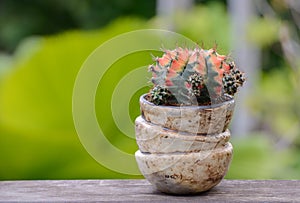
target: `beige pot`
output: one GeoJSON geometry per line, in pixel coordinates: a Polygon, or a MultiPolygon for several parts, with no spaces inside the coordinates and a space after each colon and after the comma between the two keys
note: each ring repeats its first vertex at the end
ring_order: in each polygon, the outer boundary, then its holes
{"type": "Polygon", "coordinates": [[[217,134],[223,132],[227,129],[232,117],[234,108],[234,102],[233,98],[226,102],[217,105],[207,106],[183,106],[179,107],[173,106],[157,106],[145,99],[146,94],[140,97],[140,105],[142,117],[147,121],[154,124],[164,127],[168,129],[177,131],[193,133],[206,135],[209,134],[217,134]]]}
{"type": "Polygon", "coordinates": [[[144,94],[140,99],[140,103],[142,115],[136,119],[136,138],[139,149],[135,154],[138,165],[141,172],[150,183],[157,189],[166,193],[183,194],[203,192],[210,189],[219,183],[225,175],[228,169],[232,157],[233,147],[228,141],[230,137],[230,133],[227,128],[232,117],[234,106],[234,102],[233,98],[219,105],[211,106],[187,106],[183,107],[165,106],[157,106],[146,100],[144,94]]]}

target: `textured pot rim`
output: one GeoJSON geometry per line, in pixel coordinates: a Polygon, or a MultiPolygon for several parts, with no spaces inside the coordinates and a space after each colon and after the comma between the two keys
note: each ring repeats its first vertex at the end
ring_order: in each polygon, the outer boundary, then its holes
{"type": "Polygon", "coordinates": [[[229,95],[227,95],[225,96],[229,98],[228,100],[217,104],[207,105],[197,106],[193,105],[189,106],[188,105],[176,106],[170,106],[160,105],[156,105],[153,103],[149,101],[145,98],[148,94],[148,93],[144,94],[140,97],[140,103],[145,103],[150,106],[155,107],[165,108],[176,109],[210,109],[220,107],[224,105],[227,105],[234,104],[234,97],[229,95]]]}
{"type": "Polygon", "coordinates": [[[205,156],[203,157],[207,157],[207,155],[213,155],[216,153],[223,153],[229,151],[233,152],[233,145],[229,142],[227,142],[223,147],[211,149],[211,150],[202,151],[188,152],[181,152],[163,153],[158,153],[142,152],[139,148],[135,153],[135,157],[145,157],[149,159],[155,160],[160,159],[167,159],[172,160],[172,157],[178,158],[179,157],[189,157],[191,158],[201,154],[205,156]]]}

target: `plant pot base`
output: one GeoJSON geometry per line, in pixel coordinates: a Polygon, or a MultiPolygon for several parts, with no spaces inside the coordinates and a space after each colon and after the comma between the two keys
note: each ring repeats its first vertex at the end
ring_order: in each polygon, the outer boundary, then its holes
{"type": "Polygon", "coordinates": [[[165,193],[178,194],[192,194],[206,191],[217,185],[222,180],[226,173],[232,157],[233,148],[231,144],[227,143],[224,147],[220,147],[212,150],[193,153],[182,153],[160,154],[143,153],[138,150],[135,155],[140,170],[147,180],[158,190],[165,193]]]}

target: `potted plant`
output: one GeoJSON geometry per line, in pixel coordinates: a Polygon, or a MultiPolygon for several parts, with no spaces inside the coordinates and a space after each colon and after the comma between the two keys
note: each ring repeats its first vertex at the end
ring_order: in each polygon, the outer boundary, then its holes
{"type": "Polygon", "coordinates": [[[209,190],[220,182],[227,172],[232,156],[233,148],[229,142],[230,132],[227,128],[231,120],[234,108],[234,95],[245,80],[244,74],[239,70],[228,56],[218,54],[215,48],[207,50],[198,47],[193,49],[181,48],[179,47],[173,50],[164,50],[164,56],[155,58],[155,64],[149,66],[152,76],[153,88],[146,94],[140,97],[141,116],[136,119],[136,139],[139,149],[135,154],[136,159],[140,170],[147,180],[158,190],[166,193],[181,194],[197,193],[209,190]]]}

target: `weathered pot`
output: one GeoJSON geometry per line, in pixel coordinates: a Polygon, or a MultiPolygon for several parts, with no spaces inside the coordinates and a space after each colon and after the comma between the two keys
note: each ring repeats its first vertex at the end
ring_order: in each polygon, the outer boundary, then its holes
{"type": "Polygon", "coordinates": [[[211,150],[216,148],[223,147],[228,141],[230,137],[230,133],[228,129],[225,132],[209,136],[192,134],[188,133],[169,130],[161,126],[150,123],[146,121],[140,116],[135,121],[136,136],[136,140],[140,151],[144,153],[174,153],[178,152],[182,153],[191,152],[197,152],[211,150]]]}
{"type": "Polygon", "coordinates": [[[209,106],[179,106],[181,107],[173,106],[157,106],[150,102],[145,99],[146,95],[140,96],[140,105],[142,117],[147,121],[151,123],[159,125],[171,130],[200,134],[206,135],[209,134],[217,134],[223,132],[227,129],[232,117],[234,108],[234,102],[233,98],[228,96],[228,101],[222,103],[209,106]]]}
{"type": "Polygon", "coordinates": [[[206,191],[218,184],[224,177],[228,169],[232,157],[233,147],[228,141],[230,137],[230,133],[227,128],[232,117],[234,106],[234,101],[232,97],[222,104],[211,106],[186,106],[182,107],[168,106],[157,106],[153,104],[145,99],[146,95],[142,95],[140,101],[141,111],[142,115],[136,119],[136,138],[139,149],[135,154],[138,165],[141,172],[150,183],[157,189],[166,193],[183,194],[196,193],[206,191]]]}

